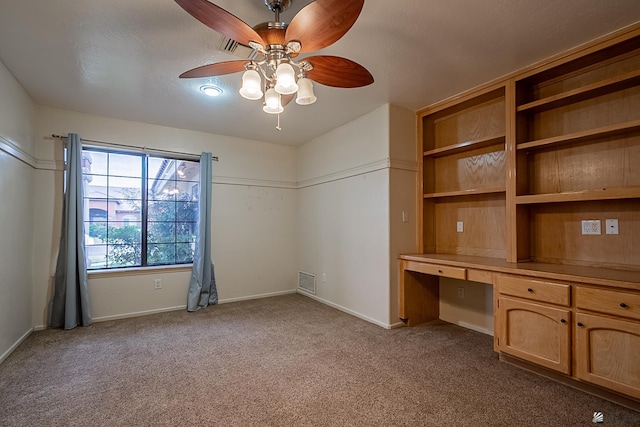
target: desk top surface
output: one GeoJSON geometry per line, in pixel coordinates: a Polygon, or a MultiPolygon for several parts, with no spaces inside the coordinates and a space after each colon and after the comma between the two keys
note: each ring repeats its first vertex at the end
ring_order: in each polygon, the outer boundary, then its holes
{"type": "Polygon", "coordinates": [[[640,271],[605,268],[593,266],[580,266],[548,263],[528,262],[509,263],[502,259],[462,255],[446,254],[402,254],[397,257],[401,260],[425,263],[446,265],[486,271],[514,274],[548,279],[563,280],[590,284],[621,287],[640,290],[640,271]]]}

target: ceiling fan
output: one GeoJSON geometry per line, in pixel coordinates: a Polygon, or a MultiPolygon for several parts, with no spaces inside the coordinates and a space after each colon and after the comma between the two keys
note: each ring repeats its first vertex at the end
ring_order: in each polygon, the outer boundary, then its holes
{"type": "Polygon", "coordinates": [[[258,55],[256,60],[238,60],[215,63],[198,67],[181,74],[179,78],[198,78],[224,75],[244,71],[240,93],[245,99],[260,100],[265,89],[263,111],[273,114],[281,114],[284,106],[296,96],[296,102],[301,105],[312,104],[316,100],[311,81],[337,88],[354,88],[366,86],[373,83],[374,79],[367,69],[353,61],[341,57],[325,55],[312,56],[297,60],[298,55],[319,50],[329,46],[341,38],[355,23],[364,5],[364,0],[315,0],[299,11],[288,24],[280,21],[280,14],[290,6],[292,0],[264,0],[265,5],[275,14],[275,20],[258,24],[252,28],[243,21],[220,7],[206,0],[175,0],[182,8],[205,25],[227,37],[252,48],[258,55]]]}

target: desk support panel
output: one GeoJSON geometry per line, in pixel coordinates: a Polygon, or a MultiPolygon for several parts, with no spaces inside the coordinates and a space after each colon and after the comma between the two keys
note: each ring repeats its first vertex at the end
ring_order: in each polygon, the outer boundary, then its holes
{"type": "Polygon", "coordinates": [[[407,261],[400,260],[400,305],[399,310],[400,318],[409,326],[414,326],[421,323],[439,319],[439,277],[412,271],[405,269],[407,261]]]}

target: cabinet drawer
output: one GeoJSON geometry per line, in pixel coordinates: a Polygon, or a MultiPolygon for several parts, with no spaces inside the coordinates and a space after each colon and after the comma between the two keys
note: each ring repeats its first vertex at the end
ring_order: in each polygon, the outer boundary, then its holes
{"type": "Polygon", "coordinates": [[[445,266],[435,264],[419,263],[421,262],[408,261],[405,266],[405,270],[413,271],[425,274],[447,277],[459,279],[466,280],[466,269],[457,267],[445,266]]]}
{"type": "Polygon", "coordinates": [[[576,307],[582,309],[608,314],[640,320],[640,293],[635,293],[578,286],[576,289],[576,307]]]}
{"type": "Polygon", "coordinates": [[[535,280],[521,277],[504,275],[498,275],[497,280],[498,288],[500,293],[543,302],[566,306],[570,306],[570,285],[554,282],[535,280]]]}

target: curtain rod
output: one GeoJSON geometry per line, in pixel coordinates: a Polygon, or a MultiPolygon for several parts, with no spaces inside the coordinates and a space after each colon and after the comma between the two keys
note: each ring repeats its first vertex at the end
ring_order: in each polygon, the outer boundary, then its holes
{"type": "MultiPolygon", "coordinates": [[[[139,149],[143,152],[151,152],[166,153],[176,155],[191,157],[195,159],[199,159],[201,157],[197,154],[177,152],[168,150],[158,149],[148,149],[147,147],[143,147],[139,149]]],[[[80,140],[107,146],[120,147],[130,149],[134,149],[139,147],[134,147],[123,144],[94,140],[82,138],[80,140]]],[[[67,139],[67,136],[64,136],[55,134],[51,134],[51,138],[67,139]]],[[[218,156],[212,156],[212,160],[217,162],[219,160],[218,156]]]]}

